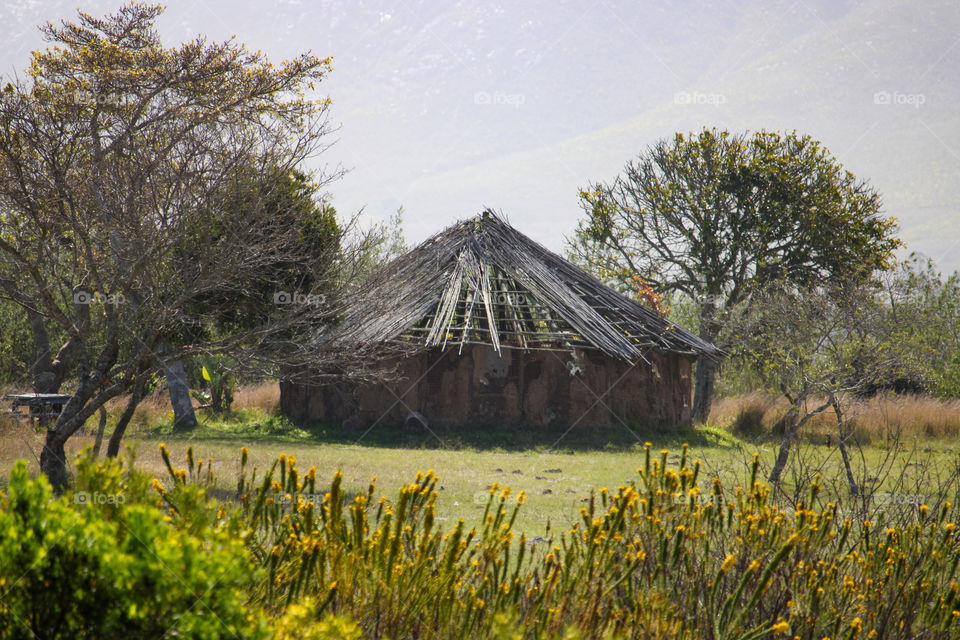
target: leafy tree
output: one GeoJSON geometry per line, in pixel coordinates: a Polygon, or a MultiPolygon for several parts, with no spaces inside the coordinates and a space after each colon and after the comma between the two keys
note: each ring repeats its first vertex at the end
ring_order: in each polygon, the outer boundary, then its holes
{"type": "Polygon", "coordinates": [[[16,305],[0,300],[0,385],[6,385],[17,384],[28,378],[32,364],[36,358],[31,337],[29,320],[23,309],[16,305]]]}
{"type": "Polygon", "coordinates": [[[224,194],[224,201],[210,200],[206,206],[234,213],[227,219],[212,214],[210,219],[217,218],[217,225],[206,224],[196,230],[180,250],[179,261],[187,271],[204,262],[209,248],[227,241],[236,234],[235,226],[243,226],[249,211],[268,220],[271,226],[290,230],[306,255],[315,256],[321,260],[305,260],[298,254],[276,256],[273,262],[265,263],[240,286],[232,282],[225,282],[223,288],[202,293],[192,301],[196,314],[209,314],[214,323],[194,329],[201,332],[213,330],[225,333],[253,328],[260,325],[276,312],[276,298],[288,294],[312,295],[316,301],[331,294],[331,283],[338,268],[341,232],[335,208],[321,201],[319,194],[320,185],[312,181],[308,175],[299,170],[287,171],[277,168],[263,175],[253,166],[238,174],[234,183],[224,194]]]}
{"type": "MultiPolygon", "coordinates": [[[[9,83],[0,94],[0,279],[5,297],[61,331],[72,357],[66,360],[76,383],[72,398],[47,434],[40,467],[58,489],[67,481],[63,445],[110,398],[130,393],[123,415],[132,413],[154,371],[198,354],[231,353],[243,362],[320,361],[309,338],[329,313],[324,305],[279,305],[263,306],[263,274],[282,264],[326,274],[325,265],[336,256],[319,255],[303,242],[303,225],[288,224],[304,212],[285,198],[291,187],[277,176],[294,176],[304,159],[322,150],[329,101],[308,96],[329,71],[329,61],[307,54],[276,66],[232,40],[214,44],[201,37],[173,48],[165,47],[153,25],[162,8],[136,3],[102,19],[80,12],[78,21],[42,27],[43,34],[56,47],[34,53],[26,78],[9,83]],[[254,299],[266,313],[247,323],[234,322],[229,332],[211,330],[226,320],[242,298],[254,299]],[[224,206],[242,184],[245,193],[256,191],[263,196],[245,203],[241,213],[224,206]]],[[[336,176],[313,177],[319,185],[336,176]]]]}
{"type": "Polygon", "coordinates": [[[946,277],[937,270],[931,259],[912,254],[884,277],[885,294],[892,312],[899,320],[902,328],[899,339],[909,347],[915,361],[912,377],[899,380],[900,386],[912,389],[921,389],[941,397],[952,398],[960,397],[960,275],[956,272],[946,277]]]}
{"type": "MultiPolygon", "coordinates": [[[[271,171],[269,176],[258,175],[251,167],[247,176],[240,172],[233,187],[225,192],[225,202],[212,201],[207,205],[235,213],[231,220],[220,220],[217,227],[206,226],[195,233],[188,244],[180,249],[179,262],[188,267],[203,262],[209,246],[229,240],[233,231],[230,225],[241,224],[249,209],[263,209],[260,215],[276,227],[293,230],[303,251],[319,259],[315,261],[305,261],[296,256],[277,256],[276,263],[264,265],[238,289],[234,282],[226,282],[220,290],[205,292],[189,303],[193,313],[207,318],[210,322],[188,328],[181,341],[190,343],[209,342],[217,336],[253,330],[268,322],[276,312],[278,300],[308,299],[314,303],[332,307],[333,284],[340,266],[341,231],[335,209],[321,200],[319,193],[320,186],[299,170],[285,173],[279,170],[271,171]]],[[[199,367],[187,367],[196,373],[193,384],[204,389],[190,393],[214,414],[229,411],[234,387],[243,373],[244,362],[225,356],[206,355],[199,359],[199,367]]],[[[296,337],[291,333],[277,332],[273,339],[296,337]]]]}
{"type": "MultiPolygon", "coordinates": [[[[640,276],[662,293],[683,295],[698,305],[697,322],[701,338],[727,347],[725,313],[771,281],[784,281],[803,286],[861,277],[887,265],[897,241],[894,221],[880,217],[881,199],[874,189],[851,174],[818,142],[807,136],[769,132],[733,134],[706,128],[698,133],[660,141],[625,166],[624,173],[609,183],[592,183],[579,194],[585,215],[569,244],[570,257],[626,291],[632,291],[635,276],[640,276]]],[[[709,413],[716,372],[714,362],[702,358],[697,365],[693,417],[702,421],[709,413]]]]}

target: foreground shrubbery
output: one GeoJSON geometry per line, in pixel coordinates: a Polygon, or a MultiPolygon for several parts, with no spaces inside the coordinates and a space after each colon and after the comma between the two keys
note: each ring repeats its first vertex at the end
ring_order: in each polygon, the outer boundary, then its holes
{"type": "Polygon", "coordinates": [[[247,613],[244,590],[256,572],[240,539],[221,527],[198,525],[196,536],[188,530],[170,526],[167,515],[153,503],[149,487],[138,474],[120,474],[117,465],[82,469],[82,481],[96,493],[81,492],[67,498],[53,499],[46,479],[29,480],[25,463],[18,463],[11,473],[9,490],[0,503],[0,638],[76,638],[88,635],[99,638],[222,637],[268,637],[265,629],[247,613]]]}
{"type": "Polygon", "coordinates": [[[124,495],[124,504],[100,500],[51,499],[45,480],[29,480],[22,465],[14,471],[0,514],[0,637],[57,637],[87,631],[98,637],[162,635],[167,628],[184,637],[448,638],[489,637],[797,638],[949,638],[960,633],[960,593],[955,579],[960,553],[951,504],[902,507],[885,522],[852,522],[837,505],[822,502],[815,483],[803,504],[786,510],[773,503],[770,490],[753,478],[748,486],[727,489],[715,481],[702,484],[697,462],[668,467],[666,453],[652,457],[649,449],[635,485],[600,491],[583,511],[581,521],[551,535],[552,540],[527,541],[511,528],[523,498],[493,487],[480,529],[467,531],[463,523],[441,530],[436,514],[436,476],[422,473],[393,500],[376,497],[374,484],[358,495],[347,495],[337,473],[329,487],[318,493],[314,469],[301,474],[294,459],[283,457],[265,474],[242,472],[234,502],[217,503],[206,498],[215,481],[208,468],[188,455],[187,468],[178,470],[165,454],[171,478],[150,488],[142,475],[115,465],[80,464],[74,496],[124,495]]]}

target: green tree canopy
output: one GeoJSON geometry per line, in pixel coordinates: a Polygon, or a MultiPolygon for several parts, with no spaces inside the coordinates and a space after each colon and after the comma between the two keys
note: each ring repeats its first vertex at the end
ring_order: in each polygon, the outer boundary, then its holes
{"type": "MultiPolygon", "coordinates": [[[[289,271],[304,271],[318,261],[307,235],[327,235],[310,231],[315,213],[299,192],[297,173],[304,160],[324,149],[329,100],[313,96],[314,86],[328,74],[331,61],[308,54],[277,64],[231,40],[215,44],[201,37],[174,47],[165,47],[154,25],[163,8],[133,2],[103,19],[80,12],[76,21],[41,28],[53,47],[34,53],[25,78],[8,84],[0,93],[0,273],[5,297],[58,328],[67,341],[77,388],[46,439],[40,466],[57,487],[66,481],[64,443],[107,400],[129,391],[134,402],[153,371],[192,356],[250,349],[250,356],[266,357],[274,336],[314,330],[326,314],[323,305],[274,305],[271,315],[236,317],[228,332],[211,331],[213,323],[225,326],[236,311],[263,307],[264,278],[287,287],[289,271]]],[[[286,339],[275,356],[287,363],[299,357],[288,345],[302,344],[307,359],[308,342],[286,339]]],[[[310,176],[310,181],[323,184],[334,176],[310,176]]]]}
{"type": "MultiPolygon", "coordinates": [[[[636,275],[653,285],[658,292],[685,295],[697,304],[700,337],[724,346],[724,311],[748,299],[752,292],[773,281],[809,286],[836,280],[856,279],[888,266],[898,242],[894,220],[881,216],[881,198],[874,188],[848,171],[815,139],[795,133],[758,132],[737,134],[705,128],[701,132],[659,141],[630,162],[614,181],[593,183],[579,193],[585,216],[568,245],[572,258],[623,290],[633,290],[636,275]]],[[[715,373],[711,362],[700,361],[697,370],[693,417],[704,420],[709,411],[715,373]]]]}

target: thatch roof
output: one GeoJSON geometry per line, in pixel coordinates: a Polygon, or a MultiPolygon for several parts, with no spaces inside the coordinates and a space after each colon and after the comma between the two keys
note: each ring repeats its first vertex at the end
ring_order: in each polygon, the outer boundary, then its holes
{"type": "Polygon", "coordinates": [[[404,344],[411,347],[461,348],[466,344],[485,344],[499,351],[503,348],[570,350],[574,348],[594,348],[628,362],[644,360],[644,351],[651,348],[659,351],[719,357],[719,349],[661,317],[658,313],[615,291],[591,275],[521,234],[495,213],[488,211],[449,227],[376,271],[346,308],[333,338],[356,344],[404,344]]]}

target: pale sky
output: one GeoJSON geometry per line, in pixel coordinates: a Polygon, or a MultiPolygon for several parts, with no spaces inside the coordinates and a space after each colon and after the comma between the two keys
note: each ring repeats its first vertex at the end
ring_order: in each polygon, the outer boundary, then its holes
{"type": "MultiPolygon", "coordinates": [[[[403,204],[407,238],[415,242],[488,206],[502,211],[517,228],[557,251],[578,220],[577,190],[590,180],[611,180],[626,161],[660,138],[709,126],[737,129],[796,129],[820,139],[857,176],[869,179],[883,194],[887,213],[897,217],[910,247],[936,258],[942,269],[960,268],[960,4],[910,1],[686,2],[541,1],[527,2],[260,2],[171,0],[159,28],[170,44],[204,33],[217,40],[232,36],[278,60],[308,50],[334,58],[334,72],[322,88],[332,99],[331,119],[339,125],[336,145],[316,163],[341,164],[351,172],[329,190],[340,212],[364,209],[369,220],[383,219],[403,204]]],[[[0,46],[0,67],[6,73],[26,67],[29,51],[41,45],[36,23],[72,16],[78,2],[0,2],[4,44],[0,46]]],[[[98,15],[115,9],[118,3],[81,1],[78,5],[98,15]]]]}

